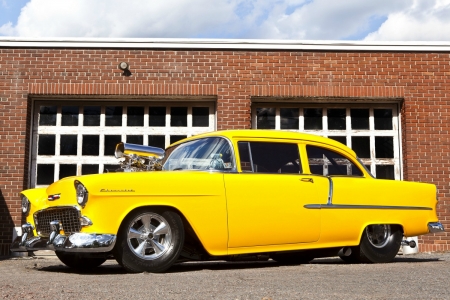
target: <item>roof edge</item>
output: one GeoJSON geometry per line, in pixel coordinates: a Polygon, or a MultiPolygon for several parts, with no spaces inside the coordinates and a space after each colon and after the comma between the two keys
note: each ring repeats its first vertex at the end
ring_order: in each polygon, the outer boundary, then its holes
{"type": "Polygon", "coordinates": [[[450,51],[450,42],[442,41],[357,41],[327,40],[287,40],[253,39],[214,39],[160,38],[35,38],[13,37],[0,37],[0,48],[119,48],[142,49],[208,49],[249,50],[301,50],[346,51],[400,51],[429,52],[434,51],[445,52],[450,51]]]}

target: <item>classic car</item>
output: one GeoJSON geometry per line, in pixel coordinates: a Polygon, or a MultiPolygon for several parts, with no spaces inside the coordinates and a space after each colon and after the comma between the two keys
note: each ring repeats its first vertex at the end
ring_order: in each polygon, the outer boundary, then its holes
{"type": "Polygon", "coordinates": [[[207,133],[187,138],[171,145],[165,150],[153,147],[123,143],[117,144],[116,155],[121,161],[121,172],[69,177],[58,181],[45,188],[30,189],[21,192],[22,210],[27,222],[22,227],[23,234],[13,241],[11,251],[53,250],[64,264],[73,268],[84,269],[97,267],[112,257],[129,272],[164,272],[175,263],[190,260],[272,259],[283,264],[305,263],[317,257],[340,256],[345,262],[384,263],[392,261],[403,242],[414,246],[409,237],[445,231],[436,214],[437,198],[435,185],[424,183],[375,179],[350,148],[334,140],[310,134],[269,130],[231,130],[207,133]]]}

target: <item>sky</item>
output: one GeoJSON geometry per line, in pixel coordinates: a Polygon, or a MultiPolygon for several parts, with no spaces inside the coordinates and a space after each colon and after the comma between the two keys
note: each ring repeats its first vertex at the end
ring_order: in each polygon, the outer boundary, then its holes
{"type": "Polygon", "coordinates": [[[190,38],[241,39],[322,40],[391,41],[450,41],[450,0],[282,0],[44,0],[0,0],[0,36],[30,38],[56,38],[71,37],[84,38],[190,38]]]}

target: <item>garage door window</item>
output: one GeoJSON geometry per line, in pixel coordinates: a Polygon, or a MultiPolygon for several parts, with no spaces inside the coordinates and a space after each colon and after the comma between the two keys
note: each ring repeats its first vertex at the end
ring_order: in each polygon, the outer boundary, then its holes
{"type": "Polygon", "coordinates": [[[163,148],[183,138],[215,129],[214,102],[170,102],[170,104],[158,102],[134,102],[123,105],[112,102],[103,102],[39,101],[35,103],[33,130],[31,178],[31,186],[46,186],[57,180],[68,176],[101,173],[118,168],[117,160],[114,156],[115,144],[122,142],[153,146],[163,148]]]}
{"type": "Polygon", "coordinates": [[[397,104],[286,104],[254,103],[252,114],[252,127],[259,129],[274,129],[306,132],[328,137],[347,145],[354,150],[371,173],[378,178],[391,179],[401,179],[399,124],[397,104]]]}

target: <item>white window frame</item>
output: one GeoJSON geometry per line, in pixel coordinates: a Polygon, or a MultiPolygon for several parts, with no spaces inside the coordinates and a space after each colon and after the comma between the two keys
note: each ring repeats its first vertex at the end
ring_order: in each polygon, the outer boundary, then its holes
{"type": "Polygon", "coordinates": [[[76,164],[77,175],[81,175],[81,169],[83,164],[94,164],[99,165],[99,173],[103,173],[104,165],[114,164],[118,164],[117,159],[113,156],[104,156],[104,143],[105,135],[121,135],[121,142],[127,142],[127,135],[143,135],[143,145],[148,145],[148,135],[165,135],[165,148],[170,144],[170,136],[175,135],[184,135],[188,137],[202,133],[216,130],[216,117],[215,104],[214,100],[208,101],[135,101],[131,102],[107,101],[47,100],[38,100],[33,103],[33,123],[32,132],[30,168],[31,171],[29,185],[32,187],[44,187],[48,185],[37,185],[37,164],[54,164],[54,181],[59,180],[59,166],[62,164],[76,164]],[[82,156],[82,135],[99,135],[99,156],[82,156]],[[38,155],[38,135],[47,134],[55,135],[55,155],[38,155]],[[83,126],[83,106],[101,106],[100,121],[100,126],[83,126]],[[41,106],[57,106],[56,121],[56,126],[39,126],[39,112],[41,106]],[[62,112],[62,106],[79,106],[79,113],[78,126],[61,126],[62,112]],[[77,155],[59,155],[61,135],[70,135],[77,135],[77,155]],[[131,127],[127,126],[127,107],[132,106],[144,106],[144,125],[131,127]],[[107,106],[122,106],[122,126],[105,126],[105,110],[107,106]],[[156,107],[154,106],[166,107],[166,119],[164,127],[153,127],[149,126],[149,107],[156,107]],[[193,107],[209,107],[209,127],[193,127],[193,122],[192,111],[193,107]],[[187,107],[187,126],[179,127],[173,127],[170,125],[171,121],[171,107],[187,107]]]}
{"type": "Polygon", "coordinates": [[[275,108],[275,130],[281,130],[281,125],[280,108],[299,108],[299,128],[290,130],[284,129],[282,130],[310,133],[326,137],[333,136],[345,136],[347,146],[352,147],[352,137],[361,136],[369,136],[370,140],[370,158],[360,158],[364,165],[369,166],[372,174],[376,177],[376,165],[394,165],[394,172],[395,180],[402,180],[403,175],[401,161],[402,152],[401,147],[400,116],[398,103],[309,103],[294,103],[286,102],[282,103],[264,102],[256,102],[252,104],[252,128],[257,129],[257,108],[275,108]],[[393,137],[394,158],[375,158],[375,136],[385,136],[393,137]],[[322,130],[304,130],[304,119],[303,108],[322,108],[322,130]],[[346,109],[346,130],[328,130],[327,109],[332,109],[337,108],[346,109]],[[369,109],[369,129],[365,130],[357,129],[351,129],[351,120],[350,109],[369,109]],[[392,109],[392,130],[375,130],[374,109],[392,109]]]}

